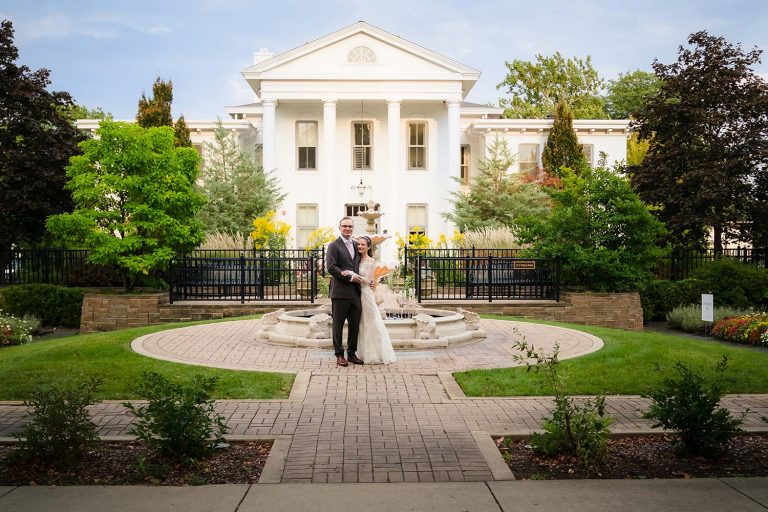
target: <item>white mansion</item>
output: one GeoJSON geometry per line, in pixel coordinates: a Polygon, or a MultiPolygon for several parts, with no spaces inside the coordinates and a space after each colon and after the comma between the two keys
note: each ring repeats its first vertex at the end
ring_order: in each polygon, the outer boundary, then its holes
{"type": "MultiPolygon", "coordinates": [[[[440,216],[449,206],[450,192],[461,185],[452,178],[471,179],[477,172],[477,160],[485,157],[487,144],[497,136],[505,139],[517,159],[513,172],[538,166],[552,120],[501,119],[502,108],[463,102],[481,72],[366,23],[362,21],[276,56],[264,49],[254,55],[254,64],[241,72],[257,97],[254,103],[226,108],[230,118],[223,125],[238,133],[241,147],[260,153],[264,169],[273,171],[287,196],[278,214],[293,227],[297,247],[302,247],[309,233],[319,226],[336,227],[342,215],[355,216],[361,227],[365,221],[355,215],[371,198],[384,214],[377,222],[377,232],[404,235],[417,226],[434,239],[441,234],[451,235],[453,227],[440,216]]],[[[628,120],[576,120],[573,125],[591,163],[604,151],[609,162],[625,160],[628,120]]],[[[188,121],[193,142],[198,148],[211,139],[215,121],[188,121]]],[[[394,243],[386,243],[383,258],[387,261],[394,258],[394,243]]],[[[79,121],[81,128],[95,129],[96,121],[79,121]]]]}

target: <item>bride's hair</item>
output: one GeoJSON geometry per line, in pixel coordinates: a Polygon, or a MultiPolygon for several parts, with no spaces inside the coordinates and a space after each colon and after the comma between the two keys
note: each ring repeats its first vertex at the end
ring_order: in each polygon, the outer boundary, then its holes
{"type": "Polygon", "coordinates": [[[367,254],[369,257],[373,257],[372,253],[373,251],[371,238],[367,236],[361,236],[360,239],[362,239],[366,241],[367,247],[367,254]]]}

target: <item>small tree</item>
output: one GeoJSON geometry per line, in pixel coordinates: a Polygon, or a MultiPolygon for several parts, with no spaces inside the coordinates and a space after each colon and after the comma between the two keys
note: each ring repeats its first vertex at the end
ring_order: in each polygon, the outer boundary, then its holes
{"type": "Polygon", "coordinates": [[[724,374],[727,368],[727,358],[725,354],[716,366],[714,377],[708,378],[693,370],[688,364],[679,361],[673,366],[679,375],[665,377],[659,387],[651,391],[646,397],[651,399],[651,405],[643,417],[657,421],[652,428],[661,427],[666,430],[672,430],[678,434],[679,440],[676,449],[683,454],[701,455],[708,458],[719,458],[727,449],[728,443],[735,434],[740,432],[741,418],[734,418],[729,410],[720,406],[720,401],[724,392],[724,374]]]}
{"type": "Polygon", "coordinates": [[[251,155],[241,151],[236,137],[218,119],[214,134],[214,141],[204,145],[205,161],[201,174],[201,190],[208,200],[199,213],[199,218],[205,226],[208,233],[218,232],[241,236],[243,240],[247,240],[252,227],[253,219],[264,215],[268,212],[277,208],[286,195],[280,191],[278,179],[256,166],[251,155]]]}
{"type": "Polygon", "coordinates": [[[592,169],[584,166],[579,174],[566,168],[562,189],[548,189],[553,207],[551,216],[542,219],[532,218],[522,231],[520,240],[532,244],[532,252],[540,257],[561,258],[562,284],[583,286],[596,291],[612,291],[635,290],[643,283],[652,278],[658,258],[665,252],[657,244],[665,232],[662,224],[656,220],[632,189],[627,179],[610,170],[603,168],[592,169]]]}
{"type": "Polygon", "coordinates": [[[73,158],[67,170],[69,181],[67,188],[72,191],[76,208],[73,213],[53,216],[48,219],[48,229],[82,243],[92,250],[88,260],[98,264],[115,265],[122,272],[125,291],[131,291],[139,274],[147,275],[163,268],[175,254],[193,249],[203,240],[203,228],[194,216],[205,199],[192,188],[200,160],[194,149],[173,147],[173,131],[168,127],[144,129],[139,126],[109,121],[103,121],[96,133],[98,137],[81,143],[82,155],[73,158]]]}
{"type": "Polygon", "coordinates": [[[444,213],[443,217],[454,224],[462,231],[474,230],[485,227],[496,227],[505,226],[516,230],[522,218],[528,216],[545,216],[549,212],[547,194],[536,184],[526,182],[523,175],[511,175],[508,171],[515,161],[509,150],[506,140],[496,137],[488,147],[489,158],[479,161],[479,175],[472,182],[467,192],[462,191],[452,192],[453,211],[444,213]]]}
{"type": "Polygon", "coordinates": [[[573,116],[567,103],[561,99],[557,104],[553,125],[546,142],[542,155],[542,161],[545,171],[556,176],[561,176],[561,168],[566,167],[572,169],[579,169],[585,161],[582,149],[573,127],[573,116]]]}

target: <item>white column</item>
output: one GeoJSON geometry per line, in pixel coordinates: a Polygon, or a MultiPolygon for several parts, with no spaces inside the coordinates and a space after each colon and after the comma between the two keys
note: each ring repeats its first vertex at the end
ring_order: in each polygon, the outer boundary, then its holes
{"type": "MultiPolygon", "coordinates": [[[[384,191],[380,191],[375,195],[380,196],[381,208],[384,213],[382,226],[387,228],[389,234],[394,238],[395,232],[399,231],[404,236],[402,222],[404,206],[398,200],[399,185],[401,181],[400,172],[403,168],[403,162],[401,156],[401,132],[400,127],[401,101],[388,100],[388,162],[389,172],[387,193],[384,197],[384,191]]],[[[394,246],[393,241],[388,244],[394,246]]]]}
{"type": "Polygon", "coordinates": [[[448,148],[447,146],[448,156],[447,160],[448,166],[448,192],[459,190],[460,186],[459,182],[452,178],[460,178],[460,101],[448,101],[446,104],[448,112],[448,148]]]}
{"type": "Polygon", "coordinates": [[[263,166],[266,171],[272,171],[276,169],[275,154],[275,117],[277,100],[271,100],[267,99],[262,101],[263,110],[262,131],[263,155],[263,166]]]}
{"type": "Polygon", "coordinates": [[[339,199],[337,189],[345,185],[339,178],[340,174],[336,167],[336,132],[337,128],[336,117],[336,99],[323,99],[323,121],[322,144],[320,151],[322,161],[320,172],[325,186],[324,195],[325,199],[320,206],[320,211],[321,226],[330,226],[337,230],[338,222],[343,213],[343,205],[339,203],[339,199]]]}

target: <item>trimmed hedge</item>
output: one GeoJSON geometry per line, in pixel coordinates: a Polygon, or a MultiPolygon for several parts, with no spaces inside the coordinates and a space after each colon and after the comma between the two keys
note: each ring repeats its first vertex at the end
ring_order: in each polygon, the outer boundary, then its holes
{"type": "Polygon", "coordinates": [[[43,325],[50,326],[79,327],[80,323],[84,291],[79,288],[70,288],[44,284],[32,284],[12,286],[0,289],[0,308],[4,311],[20,318],[25,315],[29,315],[39,318],[43,325]]]}
{"type": "Polygon", "coordinates": [[[696,279],[686,279],[680,281],[654,280],[650,282],[640,291],[644,322],[653,321],[666,321],[667,314],[679,306],[700,303],[703,283],[696,279]]]}
{"type": "Polygon", "coordinates": [[[707,263],[695,271],[692,277],[701,281],[704,286],[702,293],[713,293],[716,305],[727,305],[743,309],[750,308],[757,308],[768,305],[768,270],[745,264],[731,258],[724,257],[707,263]]]}

